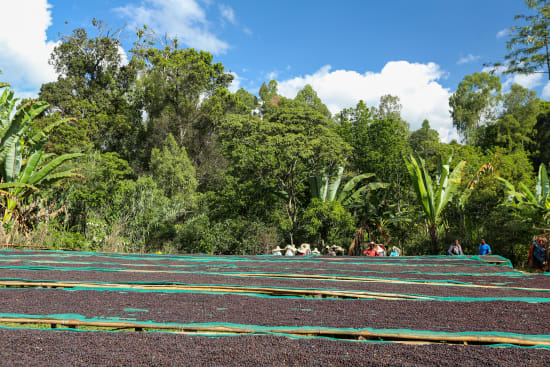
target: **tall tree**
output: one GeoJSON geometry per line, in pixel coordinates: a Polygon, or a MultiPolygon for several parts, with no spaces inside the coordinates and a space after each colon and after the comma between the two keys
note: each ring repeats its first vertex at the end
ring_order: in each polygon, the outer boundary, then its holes
{"type": "Polygon", "coordinates": [[[332,115],[328,109],[323,103],[313,88],[308,84],[298,92],[294,100],[296,101],[299,106],[310,108],[319,112],[323,115],[328,119],[330,119],[332,115]]]}
{"type": "Polygon", "coordinates": [[[381,119],[388,119],[401,120],[401,114],[402,106],[399,97],[388,94],[380,97],[380,100],[378,108],[373,108],[373,112],[376,118],[381,119]]]}
{"type": "Polygon", "coordinates": [[[256,181],[260,187],[270,187],[284,198],[286,215],[289,222],[289,239],[293,242],[298,223],[298,215],[301,207],[300,196],[309,177],[323,171],[334,172],[343,162],[348,152],[348,147],[329,127],[327,120],[318,112],[308,108],[292,107],[278,107],[262,120],[251,116],[233,115],[228,117],[222,129],[221,139],[226,155],[233,163],[238,176],[256,181]]]}
{"type": "Polygon", "coordinates": [[[151,154],[151,160],[150,164],[151,172],[159,187],[164,190],[165,196],[172,198],[177,196],[180,201],[184,201],[189,208],[195,199],[195,193],[197,186],[197,182],[195,178],[195,170],[188,157],[185,148],[178,146],[174,137],[170,134],[166,139],[163,149],[154,148],[151,154]]]}
{"type": "Polygon", "coordinates": [[[277,96],[278,92],[277,90],[278,86],[278,82],[274,80],[270,80],[268,84],[262,83],[262,85],[259,90],[259,94],[261,99],[264,103],[270,102],[273,97],[277,96]]]}
{"type": "MultiPolygon", "coordinates": [[[[113,32],[102,22],[94,19],[92,23],[96,30],[96,36],[92,37],[82,28],[76,29],[69,35],[63,37],[52,53],[50,62],[58,73],[58,80],[41,86],[39,98],[50,104],[49,114],[58,114],[62,117],[75,117],[76,121],[62,126],[53,134],[48,145],[50,150],[61,152],[86,150],[92,148],[102,151],[116,151],[127,157],[132,156],[137,134],[141,126],[140,111],[130,105],[130,91],[136,78],[135,69],[129,64],[123,64],[121,56],[121,46],[118,32],[113,32]]],[[[44,126],[57,118],[44,118],[44,126]]]]}
{"type": "Polygon", "coordinates": [[[418,152],[425,160],[427,157],[427,155],[434,155],[434,145],[439,144],[439,136],[438,132],[430,127],[429,121],[425,119],[422,124],[421,128],[415,131],[413,131],[409,137],[409,143],[412,150],[418,152]]]}
{"type": "Polygon", "coordinates": [[[143,137],[145,147],[142,153],[142,158],[145,163],[149,162],[150,149],[161,147],[169,134],[173,135],[178,145],[185,147],[189,157],[197,168],[197,180],[204,189],[218,180],[220,171],[224,169],[224,160],[218,149],[216,139],[217,133],[216,129],[226,112],[234,108],[241,101],[227,90],[234,76],[226,72],[222,63],[213,63],[213,57],[210,53],[193,49],[180,49],[176,39],[161,40],[154,32],[145,28],[138,31],[138,40],[133,47],[134,57],[132,61],[141,72],[137,92],[147,116],[146,127],[143,137]]]}
{"type": "Polygon", "coordinates": [[[259,102],[258,97],[245,90],[244,88],[239,88],[235,93],[236,97],[253,113],[259,106],[259,102]]]}
{"type": "Polygon", "coordinates": [[[454,126],[462,136],[466,142],[471,143],[476,141],[476,129],[482,125],[490,123],[496,120],[496,107],[501,98],[500,94],[501,90],[500,78],[485,72],[481,73],[477,72],[470,75],[466,75],[449,99],[450,112],[452,117],[454,126]]]}
{"type": "Polygon", "coordinates": [[[522,74],[547,73],[550,80],[550,49],[549,45],[550,39],[550,2],[547,0],[525,0],[526,5],[535,12],[528,15],[521,14],[514,16],[515,20],[521,20],[526,25],[515,25],[510,28],[510,32],[506,47],[508,52],[504,57],[504,62],[499,62],[488,64],[494,68],[493,71],[501,71],[505,74],[522,74]]]}
{"type": "Polygon", "coordinates": [[[504,112],[498,120],[496,125],[498,132],[497,142],[509,149],[510,151],[516,148],[526,149],[532,142],[533,129],[537,121],[537,117],[539,113],[540,101],[536,96],[537,93],[521,86],[517,84],[513,84],[509,93],[504,95],[503,104],[504,112]]]}
{"type": "Polygon", "coordinates": [[[372,111],[361,99],[354,108],[343,109],[336,117],[336,129],[339,135],[353,148],[350,163],[351,170],[363,172],[368,172],[365,161],[369,147],[367,143],[369,126],[374,121],[372,111]]]}
{"type": "Polygon", "coordinates": [[[532,158],[535,165],[536,166],[541,164],[550,162],[550,102],[546,101],[543,101],[539,104],[540,112],[537,117],[537,121],[534,127],[534,141],[533,154],[532,158]]]}

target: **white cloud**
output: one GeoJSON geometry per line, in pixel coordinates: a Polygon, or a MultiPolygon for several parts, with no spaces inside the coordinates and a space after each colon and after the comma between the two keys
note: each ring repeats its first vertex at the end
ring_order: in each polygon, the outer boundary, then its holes
{"type": "Polygon", "coordinates": [[[507,29],[500,30],[498,33],[497,31],[496,38],[502,38],[508,35],[510,31],[510,29],[507,28],[507,29]]]}
{"type": "Polygon", "coordinates": [[[362,74],[352,70],[332,70],[329,65],[324,66],[313,74],[282,81],[278,86],[279,93],[287,97],[294,98],[297,92],[307,84],[311,85],[332,113],[338,113],[341,109],[355,106],[359,100],[363,100],[370,106],[377,105],[381,96],[388,94],[398,96],[403,107],[401,116],[410,123],[412,131],[420,128],[423,120],[428,119],[432,128],[436,129],[439,133],[442,141],[449,141],[457,136],[454,130],[449,112],[448,101],[451,91],[436,82],[447,74],[435,63],[422,64],[403,61],[393,61],[387,63],[380,72],[367,72],[362,74]]]}
{"type": "Polygon", "coordinates": [[[127,53],[126,52],[121,46],[118,46],[118,53],[120,57],[121,63],[121,65],[128,65],[129,62],[127,53]]]}
{"type": "Polygon", "coordinates": [[[279,73],[279,72],[277,69],[266,74],[267,79],[268,81],[273,80],[274,80],[278,77],[279,73]]]}
{"type": "Polygon", "coordinates": [[[41,84],[56,80],[56,74],[53,67],[47,63],[56,43],[47,40],[46,30],[52,23],[50,4],[45,0],[34,0],[32,5],[25,1],[6,1],[2,3],[2,19],[0,23],[0,68],[2,72],[0,80],[11,84],[14,89],[22,92],[29,97],[36,97],[41,84]]]}
{"type": "Polygon", "coordinates": [[[233,93],[235,93],[240,87],[241,81],[243,80],[238,74],[234,72],[230,72],[230,74],[232,74],[234,78],[231,84],[228,88],[229,91],[233,93]]]}
{"type": "Polygon", "coordinates": [[[512,76],[507,78],[502,84],[504,90],[508,90],[512,84],[518,84],[528,89],[532,89],[541,85],[543,81],[543,74],[538,73],[534,74],[515,74],[512,76]]]}
{"type": "Polygon", "coordinates": [[[141,6],[128,5],[124,7],[120,7],[115,9],[122,17],[129,19],[129,27],[134,28],[146,25],[160,34],[167,34],[172,37],[176,37],[181,41],[188,46],[208,51],[216,54],[225,53],[230,46],[225,42],[217,38],[209,29],[209,23],[206,17],[206,13],[196,0],[145,0],[141,6]]]}
{"type": "Polygon", "coordinates": [[[466,55],[468,56],[462,57],[457,61],[457,63],[458,65],[475,62],[476,61],[481,58],[479,57],[481,56],[477,56],[470,54],[466,55]]]}
{"type": "Polygon", "coordinates": [[[228,21],[232,24],[236,24],[236,19],[234,11],[232,8],[226,5],[221,4],[219,7],[220,11],[221,14],[224,19],[228,21]]]}
{"type": "Polygon", "coordinates": [[[504,75],[503,72],[506,71],[506,66],[500,66],[495,68],[488,67],[484,67],[481,71],[487,73],[494,72],[494,74],[501,77],[501,82],[503,89],[505,92],[509,90],[512,84],[518,84],[528,89],[532,89],[537,87],[543,84],[543,73],[526,74],[522,74],[504,75]]]}
{"type": "Polygon", "coordinates": [[[543,99],[548,100],[550,99],[550,82],[548,82],[544,87],[542,91],[541,96],[543,99]]]}

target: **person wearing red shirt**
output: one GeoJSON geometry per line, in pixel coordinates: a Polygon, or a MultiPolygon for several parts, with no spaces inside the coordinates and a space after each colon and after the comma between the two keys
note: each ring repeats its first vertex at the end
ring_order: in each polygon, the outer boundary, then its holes
{"type": "Polygon", "coordinates": [[[368,256],[376,256],[377,254],[376,250],[374,248],[373,244],[371,243],[370,242],[367,248],[363,253],[363,255],[368,256]]]}

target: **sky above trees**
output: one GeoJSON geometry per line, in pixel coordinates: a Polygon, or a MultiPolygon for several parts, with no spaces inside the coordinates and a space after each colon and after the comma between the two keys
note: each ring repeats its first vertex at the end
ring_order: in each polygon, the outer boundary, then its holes
{"type": "MultiPolygon", "coordinates": [[[[292,98],[307,84],[311,85],[332,113],[353,106],[362,99],[369,105],[377,104],[381,95],[391,94],[399,97],[403,108],[402,115],[411,125],[412,130],[418,129],[426,118],[445,142],[457,137],[449,112],[448,99],[465,75],[483,70],[483,63],[499,61],[503,58],[509,27],[515,24],[513,15],[529,12],[522,0],[463,0],[456,2],[436,0],[397,0],[392,2],[352,0],[339,2],[312,0],[267,2],[200,0],[33,0],[17,1],[1,0],[4,15],[0,28],[0,80],[10,83],[22,96],[36,96],[41,84],[55,80],[56,76],[48,61],[50,53],[62,35],[80,27],[91,29],[92,18],[103,19],[113,31],[122,28],[121,35],[125,53],[131,48],[136,27],[145,24],[160,34],[178,37],[182,47],[192,47],[212,52],[215,62],[220,62],[235,75],[232,90],[242,87],[256,95],[262,83],[274,79],[278,81],[280,94],[292,98]]],[[[542,74],[530,76],[506,76],[501,79],[505,90],[515,83],[537,91],[544,100],[550,98],[550,88],[542,74]]]]}

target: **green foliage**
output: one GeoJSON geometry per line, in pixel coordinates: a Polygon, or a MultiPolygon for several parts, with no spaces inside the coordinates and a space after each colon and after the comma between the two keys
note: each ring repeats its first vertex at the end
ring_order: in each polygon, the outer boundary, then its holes
{"type": "Polygon", "coordinates": [[[521,20],[525,25],[521,26],[517,25],[510,27],[509,39],[506,45],[508,52],[504,57],[505,62],[499,62],[488,65],[493,67],[495,71],[501,71],[505,74],[530,74],[543,72],[550,73],[550,65],[548,62],[549,56],[550,17],[549,2],[546,0],[524,0],[529,8],[536,12],[530,15],[516,15],[514,20],[521,20]]]}
{"type": "Polygon", "coordinates": [[[109,224],[114,222],[118,214],[118,208],[113,205],[113,198],[116,197],[120,186],[125,180],[132,178],[134,172],[129,166],[128,162],[120,157],[117,153],[103,153],[96,152],[86,155],[83,173],[86,177],[86,182],[77,182],[72,184],[68,189],[66,194],[69,199],[68,207],[69,221],[68,225],[82,233],[86,232],[87,225],[89,216],[94,216],[109,224]]]}
{"type": "Polygon", "coordinates": [[[45,102],[28,101],[13,114],[13,109],[18,99],[14,98],[14,92],[6,89],[0,98],[0,157],[1,177],[0,189],[3,189],[1,205],[3,212],[3,224],[16,221],[25,228],[30,220],[28,210],[21,207],[30,201],[39,190],[64,182],[71,178],[82,177],[76,173],[77,169],[69,169],[61,172],[55,171],[65,163],[81,156],[81,154],[67,154],[59,156],[44,153],[43,147],[52,131],[67,120],[59,120],[41,129],[37,129],[33,132],[36,117],[49,107],[45,102]]]}
{"type": "Polygon", "coordinates": [[[242,103],[246,106],[249,111],[253,111],[257,109],[259,106],[259,102],[258,97],[250,93],[243,88],[239,88],[235,94],[241,103],[242,103]]]}
{"type": "Polygon", "coordinates": [[[476,129],[484,124],[490,123],[496,119],[496,114],[495,109],[500,99],[501,85],[499,77],[483,72],[481,73],[477,72],[470,75],[466,75],[449,99],[449,104],[453,121],[453,125],[467,142],[476,142],[476,129]]]}
{"type": "Polygon", "coordinates": [[[277,91],[278,83],[274,80],[270,80],[268,84],[262,83],[262,85],[259,90],[259,95],[263,103],[270,103],[273,97],[277,96],[277,91]]]}
{"type": "Polygon", "coordinates": [[[417,198],[420,203],[425,217],[432,246],[435,249],[437,245],[437,240],[442,217],[442,211],[450,200],[457,194],[461,179],[462,171],[466,163],[465,161],[459,162],[455,168],[451,171],[450,166],[452,159],[452,153],[446,160],[440,164],[438,174],[434,183],[426,171],[424,160],[416,153],[413,154],[404,156],[405,163],[415,190],[417,198]]]}
{"type": "Polygon", "coordinates": [[[349,244],[355,230],[355,224],[351,215],[342,205],[339,201],[332,200],[326,201],[322,201],[318,199],[313,199],[303,213],[302,224],[303,229],[306,233],[308,242],[322,248],[326,244],[343,246],[345,249],[349,244]]]}
{"type": "Polygon", "coordinates": [[[239,175],[258,181],[262,187],[270,187],[286,195],[285,205],[288,218],[292,224],[291,239],[298,224],[299,198],[308,177],[320,171],[333,171],[344,161],[348,148],[335,133],[331,131],[325,118],[315,110],[293,107],[278,107],[262,121],[248,116],[229,116],[222,127],[221,141],[227,158],[231,161],[239,175]]]}
{"type": "Polygon", "coordinates": [[[532,150],[533,152],[532,159],[535,167],[543,163],[548,164],[550,161],[550,102],[546,101],[542,101],[539,106],[540,112],[537,117],[537,121],[534,127],[534,142],[532,150]]]}
{"type": "Polygon", "coordinates": [[[507,198],[506,202],[513,206],[526,207],[532,208],[537,214],[537,223],[550,223],[550,185],[547,171],[545,165],[540,164],[535,186],[535,192],[533,192],[522,182],[519,183],[519,190],[517,190],[512,183],[501,177],[496,177],[505,187],[507,198]]]}
{"type": "Polygon", "coordinates": [[[437,131],[430,128],[429,120],[424,120],[421,128],[417,130],[412,132],[409,137],[409,143],[412,150],[417,152],[422,158],[427,159],[428,157],[436,155],[439,142],[439,135],[437,131]]]}
{"type": "Polygon", "coordinates": [[[320,113],[328,119],[330,119],[332,115],[326,106],[322,102],[313,88],[308,84],[298,92],[294,100],[298,105],[303,107],[310,108],[320,113]]]}
{"type": "Polygon", "coordinates": [[[217,143],[217,129],[228,111],[240,111],[247,108],[238,97],[227,90],[233,78],[230,73],[226,73],[221,63],[213,63],[213,57],[210,53],[193,49],[179,49],[177,40],[169,40],[166,45],[153,33],[141,29],[138,33],[139,38],[133,49],[134,56],[131,62],[143,75],[136,84],[136,93],[139,98],[140,104],[147,114],[146,128],[141,137],[142,141],[140,155],[142,162],[147,164],[150,160],[150,153],[153,148],[160,148],[169,134],[173,135],[178,145],[185,148],[196,169],[196,175],[200,191],[204,192],[216,186],[225,167],[225,162],[217,143]]]}
{"type": "MultiPolygon", "coordinates": [[[[139,110],[130,104],[132,84],[136,81],[137,74],[132,64],[123,65],[120,52],[121,45],[116,32],[112,33],[103,22],[94,19],[92,23],[97,30],[97,36],[91,38],[83,28],[75,29],[71,35],[63,36],[60,43],[55,48],[51,56],[51,63],[59,75],[57,81],[42,85],[39,98],[50,104],[50,112],[57,114],[54,118],[75,117],[76,121],[61,126],[53,135],[48,145],[48,150],[63,153],[89,150],[94,148],[103,152],[110,151],[118,152],[128,159],[135,148],[137,135],[141,129],[141,115],[139,110]]],[[[50,118],[46,116],[43,123],[47,125],[50,118]]]]}
{"type": "Polygon", "coordinates": [[[197,186],[197,182],[195,178],[195,170],[188,157],[185,148],[178,146],[174,138],[171,134],[165,139],[165,144],[162,151],[156,148],[152,149],[150,166],[152,175],[160,188],[164,190],[165,195],[170,198],[178,194],[178,199],[185,202],[188,206],[192,206],[195,199],[195,193],[197,186]]]}
{"type": "Polygon", "coordinates": [[[375,173],[377,178],[386,182],[400,182],[406,174],[402,161],[402,154],[410,150],[407,141],[407,130],[401,121],[392,118],[374,119],[371,111],[361,100],[355,108],[343,110],[339,115],[336,130],[345,141],[352,146],[353,150],[350,166],[352,170],[360,172],[370,172],[375,173]]]}
{"type": "MultiPolygon", "coordinates": [[[[400,245],[406,254],[443,253],[446,244],[458,237],[467,253],[475,253],[480,237],[487,238],[494,251],[521,264],[534,226],[544,224],[550,217],[545,199],[545,173],[539,173],[536,184],[532,165],[547,164],[550,156],[550,104],[539,100],[534,92],[514,84],[503,96],[499,78],[483,72],[466,76],[449,100],[454,124],[468,144],[442,143],[426,119],[419,130],[409,133],[408,123],[402,119],[399,97],[383,95],[377,107],[369,107],[362,101],[333,117],[311,86],[305,86],[293,100],[278,95],[276,80],[262,85],[258,97],[241,88],[233,94],[227,89],[234,77],[206,51],[179,48],[177,40],[163,39],[147,28],[140,29],[130,62],[121,62],[119,35],[95,19],[96,36],[79,28],[61,39],[50,60],[60,75],[55,82],[42,85],[41,96],[46,102],[26,101],[18,106],[12,91],[3,91],[0,99],[0,195],[6,220],[10,211],[26,218],[33,233],[20,233],[11,221],[4,226],[11,240],[31,241],[53,247],[111,251],[201,252],[215,254],[263,254],[289,241],[359,247],[363,238],[400,245]],[[76,155],[52,155],[83,152],[83,171],[76,173],[76,155]],[[506,187],[516,201],[504,204],[506,187]],[[86,175],[86,181],[65,181],[78,174],[86,175]],[[495,176],[507,181],[505,187],[495,176]]],[[[544,35],[542,29],[528,28],[546,17],[546,1],[528,0],[536,16],[523,18],[527,27],[511,29],[517,35],[544,35]]],[[[525,48],[510,65],[532,72],[535,61],[525,48]]],[[[510,41],[520,45],[527,37],[510,41]]]]}
{"type": "Polygon", "coordinates": [[[513,84],[509,93],[505,94],[503,100],[503,112],[497,121],[495,125],[487,127],[489,131],[494,130],[494,141],[486,139],[485,144],[502,146],[508,149],[508,151],[514,151],[520,149],[528,149],[533,143],[532,137],[534,133],[533,129],[537,121],[537,117],[539,113],[540,100],[536,96],[536,91],[531,91],[516,84],[513,84]]]}
{"type": "Polygon", "coordinates": [[[398,122],[402,125],[404,129],[408,131],[409,127],[408,123],[402,119],[401,114],[402,106],[399,97],[387,94],[380,97],[379,108],[373,107],[373,114],[377,120],[393,120],[398,122]]]}
{"type": "Polygon", "coordinates": [[[251,221],[241,217],[225,219],[219,222],[212,222],[207,215],[202,214],[194,217],[182,224],[176,226],[177,236],[177,240],[179,244],[179,251],[185,253],[232,254],[268,254],[272,248],[281,242],[279,235],[275,229],[257,221],[251,221]]]}

